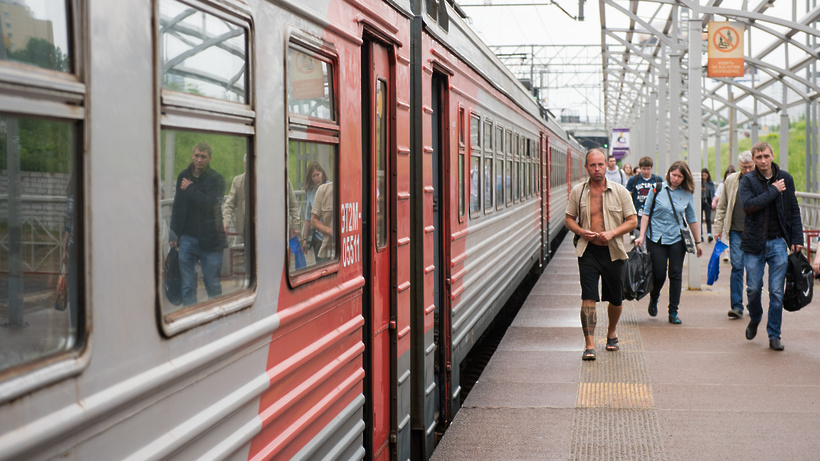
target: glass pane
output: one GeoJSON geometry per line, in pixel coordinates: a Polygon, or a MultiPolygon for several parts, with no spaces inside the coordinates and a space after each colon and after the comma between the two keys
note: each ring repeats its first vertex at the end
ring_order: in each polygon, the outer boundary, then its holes
{"type": "Polygon", "coordinates": [[[480,211],[480,198],[479,196],[480,186],[479,182],[480,174],[479,170],[480,166],[480,156],[472,155],[470,161],[470,213],[475,213],[480,211]]]}
{"type": "Polygon", "coordinates": [[[465,139],[464,136],[464,128],[463,123],[464,115],[464,111],[463,109],[459,109],[458,114],[458,119],[457,124],[458,122],[457,130],[458,128],[459,143],[463,144],[465,139]]]}
{"type": "Polygon", "coordinates": [[[376,97],[376,114],[375,119],[376,125],[375,129],[377,150],[376,155],[376,242],[377,248],[382,248],[386,246],[387,240],[387,211],[386,166],[388,122],[386,114],[386,105],[387,91],[386,82],[379,80],[377,84],[376,97]]]}
{"type": "Polygon", "coordinates": [[[47,69],[64,72],[72,72],[72,57],[70,43],[69,7],[67,1],[51,1],[21,0],[13,1],[0,1],[0,11],[2,18],[0,25],[5,46],[0,49],[0,59],[28,64],[47,69]]]}
{"type": "Polygon", "coordinates": [[[496,131],[496,149],[499,153],[504,151],[503,145],[504,137],[504,133],[503,128],[499,127],[498,127],[496,131]]]}
{"type": "Polygon", "coordinates": [[[465,189],[464,180],[464,155],[460,154],[458,158],[459,165],[458,166],[458,197],[459,216],[464,216],[465,211],[464,194],[465,189]]]}
{"type": "Polygon", "coordinates": [[[492,135],[493,131],[492,127],[492,123],[488,121],[489,122],[485,122],[485,126],[483,134],[483,145],[486,150],[492,149],[493,144],[492,143],[492,135]]]}
{"type": "Polygon", "coordinates": [[[484,205],[485,209],[491,209],[493,205],[492,188],[492,176],[493,159],[490,157],[486,157],[484,160],[484,176],[483,174],[484,182],[484,205]]]}
{"type": "Polygon", "coordinates": [[[504,191],[503,187],[504,181],[504,160],[496,160],[495,180],[496,192],[496,204],[498,208],[502,207],[504,204],[504,191]]]}
{"type": "Polygon", "coordinates": [[[243,27],[174,0],[160,0],[159,5],[160,22],[159,37],[159,46],[162,86],[166,89],[242,103],[248,102],[247,85],[247,31],[243,27]]]}
{"type": "Polygon", "coordinates": [[[0,322],[0,371],[72,348],[79,338],[83,312],[79,290],[83,272],[81,211],[83,207],[78,197],[79,180],[73,168],[78,154],[76,149],[79,126],[72,123],[0,116],[0,212],[0,322]]]}
{"type": "Polygon", "coordinates": [[[160,234],[164,295],[162,299],[162,311],[165,316],[192,305],[233,293],[248,287],[250,278],[250,255],[254,249],[248,247],[251,227],[249,183],[245,174],[248,139],[240,136],[222,135],[188,131],[163,130],[161,134],[160,199],[160,234]]]}
{"type": "Polygon", "coordinates": [[[518,181],[519,176],[520,162],[515,161],[512,166],[512,178],[513,196],[516,201],[520,198],[519,179],[518,181]]]}
{"type": "Polygon", "coordinates": [[[297,114],[328,120],[336,120],[334,101],[334,94],[331,80],[332,66],[327,62],[321,60],[316,57],[289,47],[288,54],[288,72],[287,91],[289,112],[297,114]]]}
{"type": "Polygon", "coordinates": [[[337,214],[339,209],[334,188],[336,149],[335,145],[290,140],[287,165],[288,171],[288,201],[289,215],[288,222],[289,230],[288,234],[289,272],[294,274],[309,270],[313,267],[337,260],[336,246],[338,233],[338,223],[337,214]]]}
{"type": "Polygon", "coordinates": [[[513,198],[512,191],[512,182],[511,175],[512,165],[512,161],[507,161],[505,169],[505,193],[508,204],[513,198]]]}
{"type": "Polygon", "coordinates": [[[480,147],[480,118],[474,115],[471,115],[470,120],[470,143],[472,148],[476,148],[480,147]]]}
{"type": "Polygon", "coordinates": [[[507,130],[506,135],[506,144],[505,142],[506,149],[506,153],[510,153],[510,155],[513,151],[512,138],[512,132],[507,130]]]}

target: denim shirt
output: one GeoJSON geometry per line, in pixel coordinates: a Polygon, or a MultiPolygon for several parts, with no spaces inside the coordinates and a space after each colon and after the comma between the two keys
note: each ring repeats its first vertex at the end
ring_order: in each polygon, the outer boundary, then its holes
{"type": "MultiPolygon", "coordinates": [[[[675,243],[681,240],[680,230],[684,228],[684,224],[697,222],[695,211],[693,194],[680,187],[673,190],[669,188],[669,184],[664,184],[659,194],[658,201],[652,212],[651,223],[646,237],[656,243],[667,245],[675,243]],[[676,222],[666,189],[670,191],[678,217],[676,222]],[[685,212],[685,223],[682,220],[682,216],[685,212]]],[[[644,214],[648,215],[656,196],[653,189],[649,194],[644,205],[644,214]]]]}

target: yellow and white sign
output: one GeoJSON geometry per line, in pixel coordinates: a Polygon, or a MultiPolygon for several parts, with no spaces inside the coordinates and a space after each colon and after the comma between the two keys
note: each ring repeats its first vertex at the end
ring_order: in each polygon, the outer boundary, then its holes
{"type": "Polygon", "coordinates": [[[742,77],[744,73],[744,35],[745,27],[743,23],[727,22],[708,22],[708,62],[707,73],[708,77],[742,77]]]}

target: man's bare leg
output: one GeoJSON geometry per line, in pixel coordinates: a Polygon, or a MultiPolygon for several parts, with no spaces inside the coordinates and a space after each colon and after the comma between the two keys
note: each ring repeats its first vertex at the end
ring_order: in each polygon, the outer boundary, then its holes
{"type": "Polygon", "coordinates": [[[596,305],[596,301],[592,300],[582,300],[581,315],[581,320],[582,328],[585,339],[585,349],[595,349],[594,336],[597,320],[595,305],[596,305]]]}
{"type": "Polygon", "coordinates": [[[607,338],[612,339],[617,338],[617,334],[616,330],[619,319],[622,313],[622,305],[616,306],[609,302],[608,307],[608,321],[609,319],[607,338]]]}

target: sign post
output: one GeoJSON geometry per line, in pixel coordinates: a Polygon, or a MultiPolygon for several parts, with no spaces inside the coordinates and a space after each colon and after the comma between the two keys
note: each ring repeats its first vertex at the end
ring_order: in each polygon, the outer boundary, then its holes
{"type": "Polygon", "coordinates": [[[744,24],[732,22],[719,22],[713,21],[708,23],[708,55],[707,76],[711,78],[724,77],[744,77],[744,40],[743,36],[745,29],[744,24]]]}

